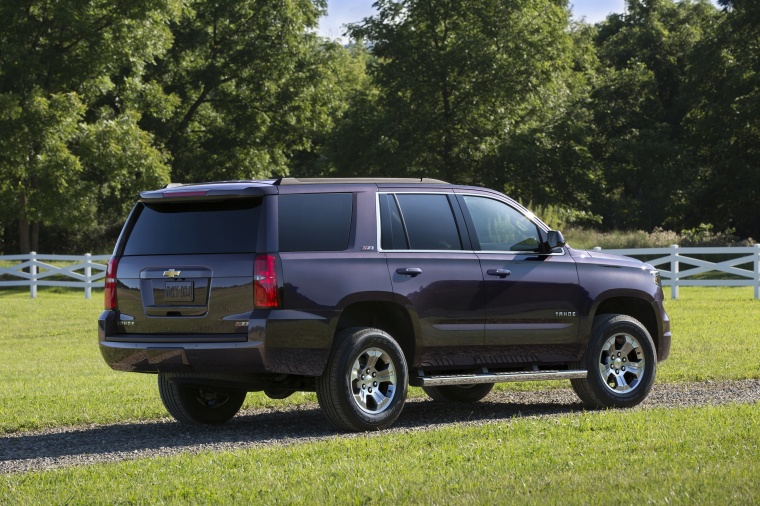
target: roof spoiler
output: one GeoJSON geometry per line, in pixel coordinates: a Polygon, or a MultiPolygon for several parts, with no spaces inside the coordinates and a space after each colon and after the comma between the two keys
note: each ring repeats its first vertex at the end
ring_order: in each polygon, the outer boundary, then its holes
{"type": "Polygon", "coordinates": [[[275,180],[275,185],[321,184],[365,184],[369,183],[388,184],[449,184],[448,182],[436,179],[428,178],[306,178],[282,177],[275,180]]]}

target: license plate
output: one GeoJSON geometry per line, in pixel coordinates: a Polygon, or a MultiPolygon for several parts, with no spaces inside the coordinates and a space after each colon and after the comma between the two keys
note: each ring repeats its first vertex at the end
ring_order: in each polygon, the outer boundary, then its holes
{"type": "Polygon", "coordinates": [[[164,300],[168,302],[192,302],[194,298],[193,281],[187,282],[166,282],[164,300]]]}

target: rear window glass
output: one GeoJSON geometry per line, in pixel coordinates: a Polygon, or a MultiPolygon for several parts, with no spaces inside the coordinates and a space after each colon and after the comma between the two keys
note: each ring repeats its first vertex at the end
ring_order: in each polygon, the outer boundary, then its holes
{"type": "Polygon", "coordinates": [[[202,254],[255,252],[261,209],[261,199],[237,199],[224,201],[206,202],[150,204],[140,204],[139,214],[125,245],[124,255],[202,254]]]}
{"type": "Polygon", "coordinates": [[[281,195],[279,199],[279,249],[283,252],[306,251],[344,251],[348,246],[353,205],[352,195],[347,193],[325,193],[323,194],[303,194],[281,195]]]}

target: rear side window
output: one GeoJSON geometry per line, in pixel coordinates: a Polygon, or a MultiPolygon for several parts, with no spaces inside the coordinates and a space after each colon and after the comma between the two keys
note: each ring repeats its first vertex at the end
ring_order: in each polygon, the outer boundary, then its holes
{"type": "Polygon", "coordinates": [[[461,250],[462,246],[456,222],[447,196],[442,194],[396,194],[401,213],[401,217],[405,226],[411,250],[461,250]]]}
{"type": "Polygon", "coordinates": [[[350,193],[325,193],[323,194],[296,194],[279,196],[279,249],[283,252],[308,251],[344,251],[348,246],[353,206],[353,199],[350,193]]]}
{"type": "Polygon", "coordinates": [[[261,212],[261,199],[237,199],[224,201],[151,204],[139,204],[136,220],[125,245],[124,255],[206,254],[221,253],[238,253],[255,252],[261,212]]]}
{"type": "Polygon", "coordinates": [[[390,194],[380,194],[379,199],[381,218],[381,247],[386,250],[403,249],[409,249],[408,242],[398,206],[394,195],[390,194]]]}

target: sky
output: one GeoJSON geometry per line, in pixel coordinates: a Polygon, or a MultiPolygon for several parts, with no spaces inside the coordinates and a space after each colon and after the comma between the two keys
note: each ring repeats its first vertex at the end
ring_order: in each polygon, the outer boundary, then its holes
{"type": "MultiPolygon", "coordinates": [[[[344,30],[343,25],[353,22],[357,22],[374,14],[372,6],[375,0],[328,0],[328,15],[321,20],[318,32],[322,36],[333,38],[343,37],[344,30]]],[[[571,0],[572,11],[575,19],[585,18],[587,22],[594,23],[602,20],[609,14],[615,12],[623,12],[625,0],[571,0]]]]}

